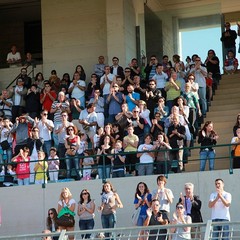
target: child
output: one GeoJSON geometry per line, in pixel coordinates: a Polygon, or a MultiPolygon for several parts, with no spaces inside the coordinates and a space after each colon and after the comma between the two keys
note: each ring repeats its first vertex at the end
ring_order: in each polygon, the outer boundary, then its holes
{"type": "Polygon", "coordinates": [[[30,181],[30,168],[29,163],[30,159],[29,154],[30,151],[28,147],[24,147],[23,149],[20,149],[19,154],[12,158],[12,162],[18,163],[17,164],[16,170],[18,185],[29,185],[30,181]]]}
{"type": "Polygon", "coordinates": [[[126,156],[125,155],[121,155],[118,153],[123,153],[122,146],[122,141],[118,140],[117,140],[115,144],[115,148],[113,149],[112,149],[111,153],[115,155],[112,156],[112,178],[123,177],[125,177],[125,160],[126,156]]]}
{"type": "Polygon", "coordinates": [[[91,177],[91,170],[92,166],[94,163],[94,161],[92,157],[86,157],[92,155],[90,150],[84,150],[83,155],[84,153],[85,158],[81,159],[81,166],[83,166],[83,180],[89,180],[91,177]]]}
{"type": "Polygon", "coordinates": [[[47,183],[47,177],[46,173],[48,166],[48,165],[47,161],[44,161],[45,157],[45,153],[43,151],[39,151],[38,154],[38,161],[39,162],[35,163],[34,169],[35,173],[35,184],[43,184],[44,182],[47,183]]]}
{"type": "Polygon", "coordinates": [[[50,181],[58,182],[56,181],[58,181],[59,167],[59,157],[57,155],[57,149],[53,147],[50,150],[50,154],[48,158],[48,166],[50,181]]]}
{"type": "Polygon", "coordinates": [[[88,144],[86,138],[87,140],[87,137],[85,133],[80,133],[78,134],[80,138],[80,142],[78,150],[78,154],[81,155],[83,155],[84,150],[87,148],[88,144]]]}
{"type": "Polygon", "coordinates": [[[234,54],[232,50],[229,50],[228,53],[227,59],[225,60],[224,67],[224,73],[227,74],[234,74],[236,71],[238,67],[238,62],[237,58],[234,57],[234,54]]]}
{"type": "Polygon", "coordinates": [[[95,153],[100,146],[100,140],[101,136],[103,136],[104,131],[103,127],[99,127],[97,130],[97,132],[93,137],[93,150],[95,153]]]}

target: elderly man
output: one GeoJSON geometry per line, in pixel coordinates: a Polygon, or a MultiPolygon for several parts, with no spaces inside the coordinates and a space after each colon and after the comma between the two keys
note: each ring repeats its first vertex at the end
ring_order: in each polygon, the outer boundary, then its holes
{"type": "Polygon", "coordinates": [[[5,90],[2,90],[2,95],[0,97],[0,116],[2,117],[6,117],[10,119],[11,121],[12,119],[12,107],[13,103],[11,98],[9,98],[9,93],[7,89],[3,89],[5,90]]]}

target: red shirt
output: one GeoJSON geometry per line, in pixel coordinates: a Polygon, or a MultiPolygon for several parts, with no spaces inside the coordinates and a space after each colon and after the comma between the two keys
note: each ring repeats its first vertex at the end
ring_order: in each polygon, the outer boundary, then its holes
{"type": "Polygon", "coordinates": [[[207,78],[205,78],[206,80],[206,85],[210,87],[212,87],[213,81],[213,79],[205,77],[207,78]]]}
{"type": "MultiPolygon", "coordinates": [[[[48,110],[46,111],[50,112],[53,101],[51,100],[48,94],[47,94],[43,103],[42,104],[43,110],[48,110]]],[[[51,96],[54,97],[54,102],[56,98],[57,96],[57,95],[55,91],[50,91],[51,96]]],[[[44,94],[41,94],[40,96],[40,100],[43,98],[44,94]]]]}
{"type": "Polygon", "coordinates": [[[24,161],[21,156],[19,156],[16,158],[17,166],[16,170],[17,178],[22,179],[29,178],[30,176],[30,172],[29,165],[30,157],[28,157],[28,162],[24,161]]]}

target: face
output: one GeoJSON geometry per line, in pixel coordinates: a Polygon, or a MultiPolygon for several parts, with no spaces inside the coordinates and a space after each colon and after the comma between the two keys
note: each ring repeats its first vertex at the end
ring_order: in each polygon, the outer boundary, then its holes
{"type": "Polygon", "coordinates": [[[224,183],[220,180],[216,181],[215,180],[215,185],[216,189],[223,190],[224,186],[224,183]]]}
{"type": "Polygon", "coordinates": [[[128,131],[128,134],[132,135],[133,133],[133,127],[129,127],[127,131],[128,131]]]}
{"type": "Polygon", "coordinates": [[[163,135],[158,135],[158,140],[159,142],[163,142],[164,138],[163,135]]]}
{"type": "Polygon", "coordinates": [[[177,205],[176,209],[177,211],[177,213],[182,214],[183,214],[184,210],[184,209],[183,205],[177,205]]]}
{"type": "Polygon", "coordinates": [[[75,73],[74,75],[74,79],[72,80],[79,80],[80,78],[80,77],[79,73],[75,73]]]}
{"type": "Polygon", "coordinates": [[[110,192],[111,191],[111,187],[109,183],[105,183],[107,184],[104,184],[104,188],[105,192],[110,192]]]}
{"type": "Polygon", "coordinates": [[[98,130],[98,134],[101,135],[103,132],[103,128],[99,128],[98,130]]]}
{"type": "Polygon", "coordinates": [[[149,87],[150,89],[154,89],[156,86],[155,82],[151,81],[150,80],[149,87]]]}
{"type": "Polygon", "coordinates": [[[211,131],[213,130],[213,124],[212,123],[208,124],[208,126],[206,128],[206,130],[210,132],[211,131]]]}
{"type": "Polygon", "coordinates": [[[179,119],[175,117],[173,119],[173,124],[176,125],[179,123],[179,119]]]}
{"type": "Polygon", "coordinates": [[[174,71],[171,75],[171,76],[173,79],[174,80],[178,79],[177,78],[177,73],[175,72],[174,71]]]}
{"type": "Polygon", "coordinates": [[[101,56],[98,58],[99,64],[103,64],[105,59],[103,58],[105,57],[101,56]]]}
{"type": "Polygon", "coordinates": [[[110,72],[110,67],[105,67],[104,70],[105,70],[105,74],[109,74],[110,72]]]}
{"type": "Polygon", "coordinates": [[[42,118],[47,118],[48,114],[49,113],[45,111],[41,113],[42,118]]]}
{"type": "Polygon", "coordinates": [[[54,214],[52,210],[49,210],[48,215],[51,219],[52,218],[54,217],[54,214]]]}
{"type": "Polygon", "coordinates": [[[83,190],[81,194],[83,198],[88,198],[89,194],[86,190],[83,190]]]}
{"type": "Polygon", "coordinates": [[[162,72],[163,70],[163,66],[158,66],[156,69],[157,72],[162,72]]]}
{"type": "Polygon", "coordinates": [[[26,75],[27,73],[26,69],[22,69],[21,72],[22,75],[26,75]]]}
{"type": "Polygon", "coordinates": [[[160,187],[164,187],[165,186],[165,182],[161,180],[158,181],[158,186],[160,187]]]}
{"type": "Polygon", "coordinates": [[[130,84],[127,88],[128,93],[132,93],[134,90],[133,86],[131,85],[130,84]]]}
{"type": "Polygon", "coordinates": [[[67,198],[69,196],[68,191],[64,190],[62,193],[62,197],[65,198],[67,198]]]}
{"type": "Polygon", "coordinates": [[[193,194],[193,188],[189,186],[186,186],[185,188],[185,192],[186,196],[194,195],[193,194]]]}
{"type": "Polygon", "coordinates": [[[140,84],[140,77],[138,76],[134,76],[133,80],[135,84],[140,84]]]}
{"type": "Polygon", "coordinates": [[[178,98],[177,103],[180,104],[178,105],[183,104],[183,99],[182,98],[178,98]]]}
{"type": "Polygon", "coordinates": [[[108,136],[107,135],[104,139],[104,143],[106,143],[106,144],[110,142],[110,137],[108,136]]]}
{"type": "Polygon", "coordinates": [[[119,88],[120,87],[116,84],[114,84],[113,87],[114,91],[117,92],[118,92],[119,88]]]}
{"type": "Polygon", "coordinates": [[[151,137],[149,136],[148,135],[145,139],[145,143],[148,144],[152,143],[151,142],[151,137]]]}
{"type": "Polygon", "coordinates": [[[36,128],[32,129],[32,134],[35,136],[37,136],[39,132],[40,131],[36,128]]]}
{"type": "Polygon", "coordinates": [[[62,115],[62,120],[67,120],[68,118],[68,116],[66,112],[64,113],[62,113],[61,117],[62,115]]]}
{"type": "Polygon", "coordinates": [[[76,70],[79,72],[83,71],[82,70],[81,66],[78,66],[76,70]]]}
{"type": "Polygon", "coordinates": [[[53,150],[50,151],[50,156],[53,157],[56,155],[56,152],[53,150]]]}
{"type": "Polygon", "coordinates": [[[138,65],[137,60],[133,59],[131,62],[131,63],[133,66],[137,66],[138,65]]]}
{"type": "Polygon", "coordinates": [[[116,80],[117,84],[120,86],[122,83],[122,79],[118,77],[116,80]]]}
{"type": "Polygon", "coordinates": [[[115,145],[116,150],[117,149],[121,149],[122,147],[121,143],[117,142],[115,145]]]}
{"type": "Polygon", "coordinates": [[[154,66],[157,62],[157,61],[156,57],[151,57],[150,61],[154,66]]]}
{"type": "Polygon", "coordinates": [[[49,92],[51,90],[51,86],[48,84],[46,84],[45,87],[45,91],[49,92]]]}
{"type": "Polygon", "coordinates": [[[62,102],[65,100],[65,95],[63,93],[59,93],[58,99],[61,103],[62,102]]]}
{"type": "Polygon", "coordinates": [[[68,134],[74,134],[74,130],[71,126],[70,128],[68,128],[67,132],[68,130],[68,134]]]}
{"type": "Polygon", "coordinates": [[[38,155],[38,159],[40,160],[44,160],[45,156],[46,155],[42,152],[39,152],[38,155]]]}
{"type": "Polygon", "coordinates": [[[153,210],[153,211],[157,211],[158,212],[160,208],[160,204],[159,201],[153,201],[151,206],[153,210]]]}
{"type": "Polygon", "coordinates": [[[133,114],[135,117],[139,115],[139,109],[135,109],[137,108],[133,109],[133,114]]]}
{"type": "Polygon", "coordinates": [[[140,192],[144,192],[145,188],[144,184],[140,183],[142,184],[139,184],[138,188],[140,192]]]}
{"type": "Polygon", "coordinates": [[[131,72],[131,70],[129,69],[127,69],[123,72],[125,72],[125,76],[129,76],[131,72]]]}
{"type": "Polygon", "coordinates": [[[112,60],[113,64],[114,65],[118,65],[118,61],[119,63],[118,59],[115,58],[112,60]]]}
{"type": "Polygon", "coordinates": [[[8,91],[4,90],[3,89],[2,94],[3,98],[8,98],[8,91]]]}

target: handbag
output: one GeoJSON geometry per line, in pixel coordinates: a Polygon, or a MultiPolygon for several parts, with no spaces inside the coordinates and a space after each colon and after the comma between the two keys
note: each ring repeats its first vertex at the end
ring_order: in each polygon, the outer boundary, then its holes
{"type": "Polygon", "coordinates": [[[74,156],[76,154],[76,150],[74,149],[70,149],[72,148],[68,149],[67,149],[66,153],[68,154],[66,155],[74,156]]]}
{"type": "Polygon", "coordinates": [[[8,141],[6,140],[5,140],[0,143],[0,144],[3,150],[6,150],[10,148],[10,145],[8,141]]]}
{"type": "Polygon", "coordinates": [[[68,207],[63,207],[65,208],[62,208],[57,217],[56,222],[59,225],[57,226],[69,227],[73,227],[75,225],[75,221],[74,217],[75,213],[71,211],[68,207]]]}
{"type": "Polygon", "coordinates": [[[139,207],[135,209],[132,215],[132,222],[136,227],[137,224],[141,209],[141,207],[139,207]]]}

